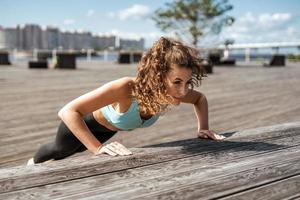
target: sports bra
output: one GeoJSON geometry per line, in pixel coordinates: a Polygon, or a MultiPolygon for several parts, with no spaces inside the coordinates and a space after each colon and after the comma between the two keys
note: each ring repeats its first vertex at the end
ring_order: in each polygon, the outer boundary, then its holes
{"type": "Polygon", "coordinates": [[[134,98],[132,102],[132,103],[126,112],[122,113],[117,112],[113,107],[111,104],[101,108],[100,109],[103,114],[103,115],[110,124],[116,127],[121,130],[124,130],[129,131],[138,128],[142,128],[151,126],[153,124],[158,120],[159,116],[158,114],[153,116],[150,118],[146,120],[142,119],[140,115],[138,103],[134,98]]]}

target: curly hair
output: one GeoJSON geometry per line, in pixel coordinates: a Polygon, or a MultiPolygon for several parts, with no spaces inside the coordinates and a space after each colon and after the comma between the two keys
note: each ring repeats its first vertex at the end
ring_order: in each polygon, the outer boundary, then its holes
{"type": "Polygon", "coordinates": [[[200,58],[199,51],[180,42],[163,37],[161,37],[142,57],[142,58],[138,65],[137,76],[135,80],[132,92],[133,97],[137,99],[140,108],[140,112],[153,115],[165,112],[170,104],[167,92],[165,80],[167,74],[170,70],[172,64],[176,64],[177,66],[193,70],[192,71],[192,80],[191,87],[198,86],[201,84],[202,77],[206,76],[205,71],[202,66],[202,59],[200,58]]]}

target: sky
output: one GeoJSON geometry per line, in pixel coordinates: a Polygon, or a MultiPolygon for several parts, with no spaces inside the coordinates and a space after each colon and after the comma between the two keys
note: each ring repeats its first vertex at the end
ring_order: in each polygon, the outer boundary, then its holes
{"type": "MultiPolygon", "coordinates": [[[[58,27],[62,31],[88,31],[95,35],[116,35],[122,38],[126,38],[137,39],[144,36],[146,43],[146,47],[152,46],[150,45],[161,36],[168,36],[168,34],[161,31],[150,17],[157,8],[165,8],[165,4],[173,0],[86,0],[0,0],[0,26],[5,28],[10,27],[16,27],[16,25],[33,24],[37,24],[43,27],[50,26],[58,27]]],[[[218,44],[227,39],[232,39],[237,43],[286,42],[300,42],[300,0],[228,0],[235,7],[228,14],[234,16],[236,20],[233,26],[224,29],[220,35],[216,36],[212,35],[203,40],[203,46],[205,42],[218,44]]]]}

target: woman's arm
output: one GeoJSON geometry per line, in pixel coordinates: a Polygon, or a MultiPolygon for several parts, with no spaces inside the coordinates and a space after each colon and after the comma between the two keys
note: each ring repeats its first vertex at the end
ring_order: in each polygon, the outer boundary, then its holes
{"type": "Polygon", "coordinates": [[[188,94],[183,98],[182,98],[181,102],[188,103],[190,103],[194,105],[194,110],[197,118],[198,124],[198,137],[209,138],[216,140],[224,139],[224,137],[217,134],[212,131],[209,130],[209,126],[208,107],[208,103],[206,98],[205,95],[197,91],[193,90],[189,90],[188,94]]]}
{"type": "Polygon", "coordinates": [[[61,119],[74,134],[87,148],[87,149],[96,154],[102,145],[90,131],[84,121],[83,116],[109,104],[128,98],[130,95],[132,80],[132,78],[126,77],[107,83],[100,87],[77,98],[65,105],[58,113],[58,115],[61,119]]]}
{"type": "Polygon", "coordinates": [[[198,122],[198,133],[201,130],[209,130],[209,126],[208,111],[208,103],[206,97],[202,93],[198,92],[196,92],[200,95],[198,95],[196,103],[194,104],[194,108],[195,112],[198,122]]]}

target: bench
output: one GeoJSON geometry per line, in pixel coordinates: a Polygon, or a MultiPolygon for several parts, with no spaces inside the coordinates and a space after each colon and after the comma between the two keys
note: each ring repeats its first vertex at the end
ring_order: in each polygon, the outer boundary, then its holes
{"type": "Polygon", "coordinates": [[[129,52],[121,52],[123,53],[119,53],[118,58],[118,63],[121,64],[129,64],[131,63],[131,59],[130,56],[131,56],[129,52]]]}
{"type": "Polygon", "coordinates": [[[28,62],[28,67],[31,69],[46,69],[48,68],[48,64],[47,60],[36,60],[38,61],[33,60],[28,62]]]}
{"type": "Polygon", "coordinates": [[[228,59],[221,59],[220,61],[220,65],[234,66],[236,64],[236,60],[231,58],[226,58],[228,59]]]}
{"type": "Polygon", "coordinates": [[[56,55],[57,60],[56,61],[56,65],[55,63],[54,68],[63,69],[76,69],[76,60],[77,54],[75,53],[62,52],[58,52],[56,55]]]}
{"type": "Polygon", "coordinates": [[[209,61],[203,61],[202,65],[204,69],[207,74],[212,74],[213,72],[213,64],[209,61]]]}
{"type": "Polygon", "coordinates": [[[219,65],[234,66],[236,64],[236,60],[232,58],[221,58],[221,55],[217,53],[210,53],[208,56],[208,58],[214,66],[215,65],[219,65]]]}
{"type": "Polygon", "coordinates": [[[285,55],[280,54],[276,54],[274,55],[273,55],[271,59],[268,63],[264,63],[263,66],[267,67],[280,66],[285,66],[285,55]]]}
{"type": "Polygon", "coordinates": [[[141,60],[142,56],[142,53],[140,52],[134,52],[132,56],[133,56],[133,63],[137,63],[141,60]]]}
{"type": "Polygon", "coordinates": [[[9,59],[9,53],[6,51],[0,51],[0,65],[11,65],[11,63],[9,59]]]}
{"type": "Polygon", "coordinates": [[[118,63],[121,64],[126,64],[137,63],[141,60],[142,56],[142,52],[119,52],[118,59],[118,63]]]}
{"type": "Polygon", "coordinates": [[[48,61],[49,55],[46,54],[41,52],[38,52],[37,55],[37,60],[30,60],[28,63],[28,67],[31,69],[47,69],[48,67],[48,61]]]}
{"type": "Polygon", "coordinates": [[[221,56],[220,54],[216,53],[210,53],[208,56],[208,58],[213,65],[219,65],[220,64],[221,56]]]}
{"type": "Polygon", "coordinates": [[[130,149],[135,154],[124,157],[120,156],[112,157],[106,155],[94,156],[86,152],[80,153],[65,159],[32,166],[22,166],[0,169],[0,199],[54,199],[59,198],[82,199],[88,198],[93,199],[128,199],[132,198],[141,199],[256,199],[288,199],[300,197],[300,133],[300,122],[294,122],[259,128],[222,133],[227,137],[224,141],[215,141],[204,139],[193,138],[130,149]]]}

